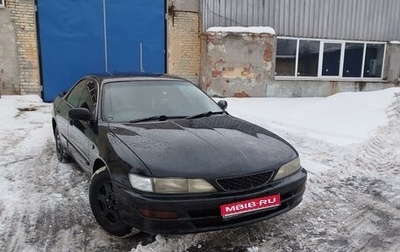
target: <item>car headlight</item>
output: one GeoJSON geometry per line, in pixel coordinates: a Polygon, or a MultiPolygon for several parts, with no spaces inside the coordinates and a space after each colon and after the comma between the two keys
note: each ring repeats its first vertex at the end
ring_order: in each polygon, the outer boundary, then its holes
{"type": "Polygon", "coordinates": [[[151,192],[153,191],[153,187],[151,178],[139,176],[135,174],[131,174],[130,172],[129,176],[129,180],[132,187],[139,190],[144,191],[151,192]]]}
{"type": "Polygon", "coordinates": [[[215,192],[216,190],[212,185],[203,179],[197,179],[175,178],[157,178],[145,177],[130,173],[129,176],[130,183],[132,187],[138,190],[143,191],[158,193],[174,194],[175,193],[194,193],[215,192]]]}
{"type": "Polygon", "coordinates": [[[300,158],[298,157],[293,160],[281,166],[278,171],[274,179],[274,181],[288,176],[294,173],[299,170],[301,166],[300,163],[300,158]]]}

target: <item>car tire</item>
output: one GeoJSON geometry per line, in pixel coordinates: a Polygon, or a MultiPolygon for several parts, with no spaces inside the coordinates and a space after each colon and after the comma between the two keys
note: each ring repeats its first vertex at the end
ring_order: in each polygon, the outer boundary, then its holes
{"type": "Polygon", "coordinates": [[[58,128],[59,127],[55,127],[54,134],[55,138],[56,152],[57,159],[62,163],[69,163],[72,161],[72,157],[67,153],[64,147],[61,142],[61,137],[58,128]]]}
{"type": "Polygon", "coordinates": [[[119,215],[117,207],[117,203],[118,203],[113,190],[113,186],[108,172],[106,167],[102,167],[93,174],[90,185],[89,190],[89,197],[91,209],[94,216],[99,225],[106,231],[111,234],[115,236],[122,237],[128,237],[139,232],[122,221],[119,215]]]}

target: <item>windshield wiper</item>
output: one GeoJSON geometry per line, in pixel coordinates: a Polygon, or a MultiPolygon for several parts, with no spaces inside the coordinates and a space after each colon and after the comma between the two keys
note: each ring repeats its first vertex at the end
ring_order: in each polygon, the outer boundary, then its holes
{"type": "Polygon", "coordinates": [[[170,119],[177,119],[181,118],[192,119],[197,118],[206,117],[217,114],[222,114],[226,112],[224,111],[206,111],[208,112],[203,112],[203,113],[192,116],[184,117],[186,116],[168,116],[164,115],[152,116],[149,117],[136,119],[129,121],[129,123],[135,123],[140,122],[157,120],[160,121],[164,121],[170,119]]]}
{"type": "Polygon", "coordinates": [[[188,119],[192,119],[197,118],[206,117],[217,114],[222,114],[226,112],[224,111],[209,111],[205,112],[192,116],[185,117],[188,119]]]}
{"type": "Polygon", "coordinates": [[[143,118],[135,119],[128,122],[132,123],[148,121],[156,120],[163,121],[168,120],[166,119],[170,118],[165,115],[157,115],[159,116],[154,116],[143,118]]]}
{"type": "Polygon", "coordinates": [[[128,122],[130,123],[134,123],[148,121],[158,120],[159,121],[164,121],[169,119],[173,119],[186,118],[183,116],[173,116],[160,115],[156,116],[150,116],[150,117],[135,119],[128,122]]]}

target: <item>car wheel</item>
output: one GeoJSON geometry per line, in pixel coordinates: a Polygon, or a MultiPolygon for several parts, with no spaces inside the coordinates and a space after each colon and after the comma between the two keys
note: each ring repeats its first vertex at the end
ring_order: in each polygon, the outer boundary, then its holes
{"type": "Polygon", "coordinates": [[[71,162],[72,158],[71,157],[66,151],[64,147],[61,142],[61,137],[57,127],[55,127],[54,136],[55,134],[55,139],[56,151],[57,159],[62,163],[67,163],[71,162]]]}
{"type": "Polygon", "coordinates": [[[99,225],[105,230],[111,234],[120,237],[126,237],[138,233],[138,230],[132,228],[128,225],[122,221],[119,215],[117,207],[117,201],[113,190],[113,186],[109,175],[106,169],[106,167],[102,167],[93,174],[89,190],[89,198],[92,211],[95,218],[99,225]]]}

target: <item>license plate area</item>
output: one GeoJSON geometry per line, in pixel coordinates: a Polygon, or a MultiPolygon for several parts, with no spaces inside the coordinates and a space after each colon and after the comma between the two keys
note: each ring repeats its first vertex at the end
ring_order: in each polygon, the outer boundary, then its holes
{"type": "Polygon", "coordinates": [[[280,194],[273,194],[275,195],[271,195],[263,197],[252,199],[237,202],[226,204],[221,205],[220,208],[220,212],[222,217],[225,218],[231,217],[242,214],[250,212],[258,211],[259,210],[277,207],[281,205],[280,196],[280,194]]]}

